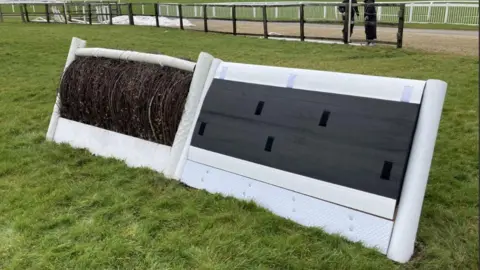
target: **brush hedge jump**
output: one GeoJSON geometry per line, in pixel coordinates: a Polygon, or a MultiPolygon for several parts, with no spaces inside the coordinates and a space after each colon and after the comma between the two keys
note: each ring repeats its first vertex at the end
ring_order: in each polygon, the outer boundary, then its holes
{"type": "Polygon", "coordinates": [[[74,147],[87,149],[94,154],[123,160],[131,167],[148,167],[195,188],[247,200],[252,200],[276,214],[307,226],[314,226],[377,250],[396,262],[406,263],[412,255],[443,105],[447,84],[438,80],[426,81],[226,62],[201,52],[196,62],[162,55],[97,48],[85,48],[86,41],[73,38],[47,134],[47,139],[59,143],[67,143],[74,147]]]}

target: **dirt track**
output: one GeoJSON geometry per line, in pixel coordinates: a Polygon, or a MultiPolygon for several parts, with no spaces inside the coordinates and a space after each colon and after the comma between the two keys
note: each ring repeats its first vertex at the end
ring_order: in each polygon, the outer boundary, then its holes
{"type": "MultiPolygon", "coordinates": [[[[409,48],[433,52],[440,52],[460,55],[473,56],[478,56],[479,45],[478,42],[478,31],[472,31],[439,30],[421,29],[404,29],[404,33],[403,44],[404,48],[409,48]]],[[[342,34],[341,32],[342,26],[332,25],[305,24],[305,36],[311,36],[337,38],[341,38],[342,34]]],[[[284,35],[290,35],[299,36],[299,23],[268,23],[268,32],[272,34],[276,33],[284,35]]],[[[250,33],[263,34],[263,24],[260,22],[237,22],[237,33],[250,33]]],[[[392,28],[378,27],[377,34],[379,40],[396,42],[397,28],[392,28]]],[[[209,21],[208,26],[209,30],[232,32],[232,21],[209,21]]],[[[363,25],[356,25],[353,34],[352,39],[356,39],[361,40],[365,38],[363,25]]],[[[203,21],[199,20],[190,20],[195,26],[190,28],[203,29],[203,21]]]]}

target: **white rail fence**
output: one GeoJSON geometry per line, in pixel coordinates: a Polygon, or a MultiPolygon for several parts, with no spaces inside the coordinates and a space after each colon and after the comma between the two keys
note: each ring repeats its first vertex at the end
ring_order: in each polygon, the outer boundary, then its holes
{"type": "MultiPolygon", "coordinates": [[[[447,24],[478,25],[478,16],[479,8],[478,1],[452,2],[441,2],[435,1],[427,2],[420,1],[406,3],[405,18],[405,23],[432,24],[447,24]]],[[[236,5],[251,5],[251,7],[237,7],[236,12],[237,18],[254,19],[262,17],[261,6],[277,6],[267,9],[267,17],[273,19],[280,19],[291,20],[298,19],[300,16],[298,7],[281,6],[281,5],[298,4],[299,2],[251,2],[245,3],[239,2],[233,3],[210,3],[206,5],[224,5],[224,7],[209,7],[208,12],[208,16],[214,18],[229,18],[231,15],[231,6],[236,5]]],[[[341,20],[341,16],[338,12],[336,6],[306,6],[305,7],[305,20],[341,20]]],[[[398,7],[377,7],[377,20],[380,22],[398,22],[398,7]]],[[[186,6],[182,9],[184,16],[191,17],[199,17],[203,16],[203,10],[201,6],[186,6]]],[[[159,4],[159,10],[161,14],[168,16],[178,16],[178,9],[175,5],[159,4]]],[[[306,4],[318,2],[300,2],[306,4]]],[[[319,2],[322,3],[339,3],[337,2],[319,2]]],[[[376,2],[379,3],[395,3],[393,2],[376,2]]],[[[362,8],[364,7],[359,7],[361,13],[363,13],[362,8]]],[[[362,21],[361,15],[358,21],[362,21]]]]}
{"type": "MultiPolygon", "coordinates": [[[[479,24],[479,1],[451,2],[430,1],[430,2],[419,1],[417,2],[406,2],[405,23],[432,24],[446,24],[475,25],[479,24]]],[[[229,18],[231,15],[231,6],[236,5],[249,5],[252,7],[237,7],[236,12],[237,18],[253,19],[262,17],[261,6],[276,6],[267,9],[267,16],[271,19],[277,19],[294,20],[300,17],[298,7],[282,6],[280,5],[297,4],[300,2],[250,2],[246,3],[240,2],[235,2],[231,3],[210,3],[206,5],[222,5],[225,7],[209,7],[208,12],[208,16],[214,18],[229,18]]],[[[305,20],[341,20],[341,16],[335,6],[307,6],[305,8],[305,20]]],[[[386,7],[377,7],[377,20],[380,22],[398,22],[398,7],[386,7]]],[[[199,17],[203,16],[203,10],[201,6],[186,6],[182,9],[184,16],[199,17]]],[[[159,10],[161,14],[168,16],[178,16],[178,9],[176,6],[167,4],[159,4],[159,10]]],[[[320,4],[318,2],[301,2],[305,4],[314,3],[320,4]]],[[[376,2],[379,3],[403,3],[401,2],[376,2]]],[[[319,2],[333,4],[337,2],[319,2]]],[[[361,15],[358,21],[363,21],[361,15]]],[[[361,14],[363,7],[359,7],[361,14]]]]}
{"type": "MultiPolygon", "coordinates": [[[[236,8],[236,15],[238,19],[261,19],[262,15],[261,6],[267,6],[267,16],[269,19],[286,20],[297,20],[300,16],[298,7],[288,6],[289,5],[302,3],[306,5],[304,9],[306,20],[313,20],[340,21],[341,17],[336,6],[307,6],[311,3],[321,4],[323,3],[334,4],[339,4],[339,2],[234,2],[230,3],[208,3],[207,13],[210,18],[231,18],[231,6],[236,5],[243,5],[236,8]]],[[[405,23],[430,24],[444,24],[475,25],[479,25],[479,1],[416,1],[414,2],[376,2],[379,3],[406,3],[405,18],[405,23]]],[[[394,6],[377,7],[377,20],[380,22],[389,23],[398,22],[398,7],[394,6]]],[[[41,0],[0,0],[0,4],[11,4],[11,11],[15,13],[15,4],[24,3],[34,4],[35,3],[48,3],[76,2],[80,5],[81,1],[41,0]]],[[[178,4],[170,3],[159,3],[159,13],[163,16],[179,16],[178,4]]],[[[197,6],[183,6],[182,11],[184,17],[197,17],[201,18],[203,15],[202,3],[197,6]]],[[[152,15],[151,5],[147,4],[141,4],[141,9],[138,13],[145,15],[152,15]]],[[[363,15],[363,7],[359,6],[360,12],[363,15]]],[[[363,16],[359,16],[358,21],[363,21],[363,16]]],[[[2,12],[9,12],[4,7],[2,12]]]]}
{"type": "MultiPolygon", "coordinates": [[[[478,25],[479,5],[479,1],[451,2],[444,2],[434,1],[428,2],[421,1],[417,2],[406,2],[405,23],[434,24],[451,24],[478,25]]],[[[342,18],[334,6],[305,6],[305,19],[316,20],[338,20],[342,18]]],[[[265,3],[221,3],[227,6],[238,4],[245,4],[253,6],[249,9],[247,8],[237,9],[237,15],[244,17],[259,18],[262,16],[260,6],[291,4],[296,2],[274,2],[267,2],[265,3]]],[[[281,7],[269,8],[268,17],[277,19],[281,18],[294,19],[299,17],[299,11],[297,7],[281,7]]],[[[377,18],[379,22],[398,22],[398,7],[377,7],[377,18]]],[[[230,13],[230,8],[213,7],[211,17],[227,17],[230,13]]],[[[174,7],[170,7],[164,6],[163,11],[172,13],[174,7]]],[[[201,8],[197,7],[192,13],[197,13],[201,12],[201,8]]],[[[318,2],[301,2],[306,4],[311,3],[320,3],[318,2]]],[[[393,2],[376,2],[379,3],[395,3],[393,2]]],[[[337,2],[324,2],[327,3],[339,3],[337,2]]],[[[219,3],[210,3],[217,5],[219,3]]],[[[188,12],[187,8],[184,12],[188,12]]],[[[363,13],[361,9],[359,13],[363,13]]]]}

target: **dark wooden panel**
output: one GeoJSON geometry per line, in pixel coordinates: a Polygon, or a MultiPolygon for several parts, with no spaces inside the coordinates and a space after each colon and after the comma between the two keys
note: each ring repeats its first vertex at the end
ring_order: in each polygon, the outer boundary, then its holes
{"type": "Polygon", "coordinates": [[[261,85],[241,83],[224,80],[214,80],[203,106],[202,112],[231,116],[280,126],[289,129],[293,129],[318,135],[325,139],[356,145],[363,144],[369,145],[375,144],[379,147],[402,151],[409,148],[410,136],[419,108],[417,104],[403,103],[343,95],[339,95],[309,91],[295,91],[291,89],[261,85]],[[330,112],[326,128],[318,125],[324,111],[330,112]],[[259,102],[263,102],[262,111],[260,115],[255,114],[259,102]]]}
{"type": "Polygon", "coordinates": [[[418,113],[419,105],[349,96],[267,86],[220,80],[214,80],[203,105],[191,145],[208,150],[294,173],[396,199],[399,195],[407,159],[418,113]],[[203,126],[203,135],[199,135],[200,126],[203,126]]]}

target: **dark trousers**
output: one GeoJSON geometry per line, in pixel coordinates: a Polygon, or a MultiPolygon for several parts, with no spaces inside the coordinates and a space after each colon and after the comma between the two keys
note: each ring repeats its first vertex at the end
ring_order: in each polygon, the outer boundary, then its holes
{"type": "Polygon", "coordinates": [[[365,21],[365,28],[366,40],[369,41],[377,39],[377,24],[375,16],[366,16],[365,21]]]}
{"type": "MultiPolygon", "coordinates": [[[[345,22],[346,18],[347,17],[343,16],[342,17],[344,24],[344,26],[342,30],[342,34],[343,32],[345,37],[346,36],[348,35],[347,30],[346,28],[345,30],[345,22]]],[[[354,17],[351,18],[350,31],[350,37],[352,36],[354,27],[354,17]]]]}

